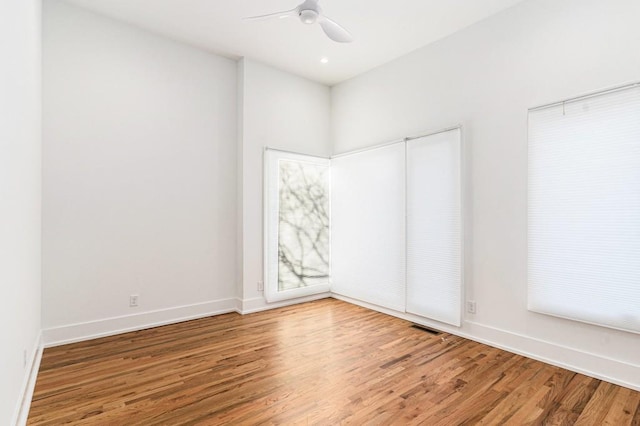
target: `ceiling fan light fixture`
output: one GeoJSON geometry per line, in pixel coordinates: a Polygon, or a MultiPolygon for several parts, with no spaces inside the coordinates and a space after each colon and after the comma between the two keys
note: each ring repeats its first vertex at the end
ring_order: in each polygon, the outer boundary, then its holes
{"type": "Polygon", "coordinates": [[[299,12],[299,16],[301,21],[306,24],[312,24],[316,22],[318,17],[318,12],[314,10],[309,9],[307,10],[302,10],[299,12]]]}
{"type": "Polygon", "coordinates": [[[275,18],[284,18],[298,16],[301,22],[307,25],[318,23],[325,35],[335,42],[348,43],[353,41],[353,36],[343,27],[331,19],[324,15],[321,8],[318,4],[319,0],[305,0],[295,8],[289,10],[244,18],[250,20],[259,20],[275,18]]]}

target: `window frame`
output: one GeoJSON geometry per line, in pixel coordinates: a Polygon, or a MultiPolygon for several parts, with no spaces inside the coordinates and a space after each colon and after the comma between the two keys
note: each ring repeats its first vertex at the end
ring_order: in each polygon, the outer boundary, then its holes
{"type": "Polygon", "coordinates": [[[303,162],[327,167],[328,179],[327,185],[329,208],[329,222],[331,218],[330,192],[331,184],[330,159],[321,157],[279,150],[267,147],[264,151],[264,159],[263,217],[264,240],[263,254],[264,294],[266,301],[270,303],[330,292],[331,253],[330,248],[331,229],[329,225],[329,275],[326,284],[320,284],[281,291],[278,285],[278,268],[279,203],[279,193],[280,187],[279,182],[280,160],[303,162]]]}

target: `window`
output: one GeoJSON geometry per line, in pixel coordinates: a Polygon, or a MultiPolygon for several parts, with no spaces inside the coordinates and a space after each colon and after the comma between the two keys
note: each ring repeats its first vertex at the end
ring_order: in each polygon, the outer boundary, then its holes
{"type": "Polygon", "coordinates": [[[402,312],[406,312],[457,326],[461,324],[462,274],[462,196],[461,129],[457,127],[420,137],[400,141],[336,156],[331,160],[273,150],[265,150],[265,245],[265,294],[269,302],[329,291],[336,294],[402,312]]]}
{"type": "Polygon", "coordinates": [[[462,287],[462,221],[461,200],[462,196],[461,173],[461,130],[458,128],[407,141],[407,296],[406,311],[460,327],[461,321],[462,287]]]}
{"type": "Polygon", "coordinates": [[[640,86],[634,85],[535,109],[529,111],[528,307],[532,311],[640,333],[640,86]]]}
{"type": "Polygon", "coordinates": [[[401,142],[381,147],[340,156],[332,159],[332,205],[333,209],[332,242],[334,261],[332,272],[332,291],[338,294],[404,312],[406,292],[405,266],[405,144],[401,142]]]}
{"type": "Polygon", "coordinates": [[[424,136],[371,149],[366,149],[332,159],[332,201],[333,211],[332,234],[332,292],[337,294],[457,326],[461,325],[462,285],[462,197],[461,129],[457,127],[424,136]]]}
{"type": "Polygon", "coordinates": [[[267,233],[265,252],[266,264],[265,292],[268,302],[329,291],[330,261],[330,249],[329,168],[329,160],[309,156],[266,150],[265,155],[266,186],[265,190],[267,211],[265,228],[267,233]]]}

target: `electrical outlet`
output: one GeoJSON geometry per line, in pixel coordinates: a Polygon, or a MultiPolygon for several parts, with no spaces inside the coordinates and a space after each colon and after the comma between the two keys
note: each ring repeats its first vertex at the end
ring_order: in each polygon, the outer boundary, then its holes
{"type": "Polygon", "coordinates": [[[257,284],[257,290],[260,291],[264,291],[264,285],[263,281],[258,281],[257,284]]]}
{"type": "Polygon", "coordinates": [[[476,314],[476,302],[474,301],[467,301],[467,312],[471,314],[476,314]]]}
{"type": "Polygon", "coordinates": [[[132,307],[137,307],[138,305],[139,299],[139,295],[135,294],[134,295],[130,295],[129,306],[132,307]]]}

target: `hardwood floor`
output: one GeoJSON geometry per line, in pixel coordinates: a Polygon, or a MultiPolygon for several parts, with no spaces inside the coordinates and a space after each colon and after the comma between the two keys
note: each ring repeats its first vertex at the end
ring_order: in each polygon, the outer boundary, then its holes
{"type": "Polygon", "coordinates": [[[45,349],[29,416],[30,425],[86,424],[97,425],[260,424],[378,425],[397,424],[457,425],[461,424],[640,425],[640,393],[448,334],[432,335],[402,320],[332,299],[324,300],[243,316],[234,313],[62,346],[45,349]]]}

